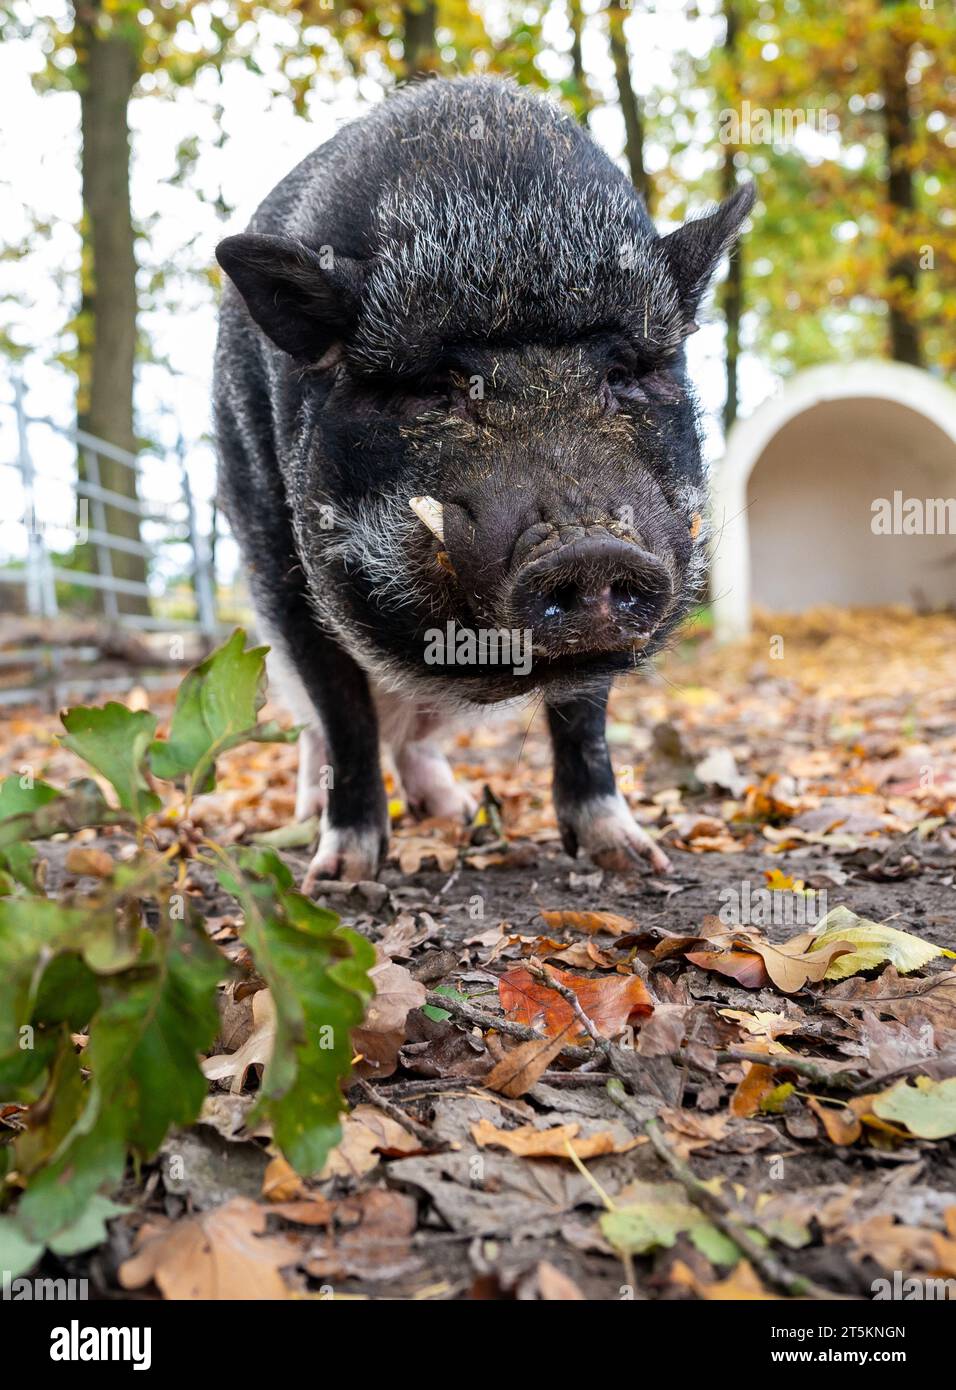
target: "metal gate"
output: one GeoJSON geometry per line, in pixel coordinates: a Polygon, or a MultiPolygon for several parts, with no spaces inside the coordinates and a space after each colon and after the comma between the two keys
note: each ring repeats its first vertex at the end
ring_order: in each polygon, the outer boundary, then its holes
{"type": "MultiPolygon", "coordinates": [[[[149,633],[189,634],[213,640],[222,630],[217,614],[212,535],[200,533],[185,446],[181,434],[172,450],[148,450],[140,457],[83,431],[26,411],[22,382],[13,380],[13,400],[0,401],[5,436],[14,442],[15,456],[0,459],[0,607],[43,621],[56,619],[66,611],[56,589],[68,584],[99,593],[101,621],[107,626],[149,633]],[[188,616],[162,612],[164,572],[173,556],[176,574],[189,582],[184,597],[191,611],[188,616]],[[48,537],[72,532],[73,546],[90,546],[97,557],[94,572],[72,565],[70,554],[58,555],[48,537]],[[136,499],[101,485],[101,462],[104,458],[136,475],[136,499]],[[114,575],[113,556],[120,551],[144,557],[150,583],[114,575]],[[141,540],[111,534],[107,527],[107,506],[137,515],[141,540]],[[135,594],[148,601],[149,613],[124,613],[118,596],[135,594]],[[154,467],[143,468],[143,459],[153,457],[154,467]]],[[[17,702],[53,680],[65,653],[52,640],[0,650],[0,668],[35,667],[35,675],[24,684],[0,688],[0,704],[17,702]]],[[[91,647],[82,651],[91,659],[95,654],[91,647]]]]}

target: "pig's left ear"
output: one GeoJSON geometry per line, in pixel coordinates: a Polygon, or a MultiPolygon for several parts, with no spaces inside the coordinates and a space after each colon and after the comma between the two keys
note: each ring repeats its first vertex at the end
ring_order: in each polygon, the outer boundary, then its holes
{"type": "Polygon", "coordinates": [[[741,186],[712,213],[689,221],[660,240],[659,245],[666,256],[677,284],[683,309],[688,322],[692,323],[702,297],[724,252],[731,247],[755,201],[755,184],[750,181],[741,186]]]}
{"type": "Polygon", "coordinates": [[[254,321],[277,347],[297,358],[307,360],[320,358],[334,340],[342,337],[355,322],[362,286],[362,267],[358,261],[335,255],[330,247],[319,252],[292,238],[247,233],[228,237],[216,247],[216,259],[239,291],[254,321]]]}

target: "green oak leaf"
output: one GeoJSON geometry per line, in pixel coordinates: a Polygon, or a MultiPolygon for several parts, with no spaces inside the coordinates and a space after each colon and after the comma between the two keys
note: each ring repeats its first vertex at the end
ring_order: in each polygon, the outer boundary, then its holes
{"type": "Polygon", "coordinates": [[[160,809],[160,799],[150,788],[145,775],[146,754],[155,735],[157,720],[153,714],[145,710],[133,711],[115,701],[100,707],[75,707],[63,714],[62,720],[68,736],[63,739],[64,745],[79,755],[114,786],[121,807],[131,812],[139,822],[150,812],[160,809]]]}
{"type": "Polygon", "coordinates": [[[193,921],[175,919],[165,902],[158,931],[139,930],[137,958],[126,970],[98,976],[99,1006],[89,1028],[89,1040],[81,1061],[91,1075],[78,1086],[79,1060],[72,1045],[60,1050],[47,1091],[38,1106],[39,1124],[30,1124],[15,1144],[18,1169],[32,1176],[17,1209],[17,1221],[25,1236],[51,1245],[85,1215],[95,1194],[119,1183],[129,1151],[142,1160],[155,1153],[170,1127],[194,1122],[208,1089],[198,1055],[209,1049],[219,1027],[215,988],[230,968],[223,957],[193,921]]]}
{"type": "MultiPolygon", "coordinates": [[[[0,781],[0,821],[6,821],[16,817],[28,816],[60,795],[56,789],[43,781],[32,781],[24,785],[24,779],[14,775],[0,781]]],[[[8,872],[11,883],[0,888],[0,892],[11,892],[15,883],[33,892],[37,888],[34,864],[36,851],[26,839],[19,838],[7,844],[0,851],[0,870],[8,872]]]]}
{"type": "Polygon", "coordinates": [[[265,659],[268,647],[244,649],[246,634],[238,628],[227,641],[187,674],[179,688],[168,740],[154,740],[150,749],[150,765],[155,775],[168,781],[184,778],[192,795],[210,791],[215,787],[215,761],[220,754],[242,742],[294,742],[299,730],[284,731],[273,721],[258,724],[258,713],[265,701],[266,682],[265,659]]]}
{"type": "Polygon", "coordinates": [[[277,1021],[273,1051],[263,1075],[257,1112],[271,1120],[275,1140],[292,1166],[303,1175],[318,1173],[340,1136],[339,1114],[345,1107],[340,1084],[351,1068],[350,1030],[361,1022],[374,989],[367,972],[375,963],[374,949],[366,939],[340,925],[338,915],[319,907],[293,889],[291,873],[272,850],[247,850],[218,873],[223,886],[240,900],[245,919],[241,935],[271,993],[277,1021]]]}

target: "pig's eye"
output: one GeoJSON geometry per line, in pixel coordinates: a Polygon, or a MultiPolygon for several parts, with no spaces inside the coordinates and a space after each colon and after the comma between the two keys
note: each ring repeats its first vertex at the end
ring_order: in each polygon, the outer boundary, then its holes
{"type": "Polygon", "coordinates": [[[605,410],[611,414],[616,413],[622,404],[647,401],[647,397],[634,373],[625,367],[619,365],[611,368],[606,372],[602,389],[602,397],[605,410]]]}
{"type": "Polygon", "coordinates": [[[678,382],[665,367],[648,367],[636,372],[618,364],[606,373],[602,391],[605,407],[610,413],[615,413],[622,405],[655,402],[674,404],[683,399],[683,393],[678,382]]]}

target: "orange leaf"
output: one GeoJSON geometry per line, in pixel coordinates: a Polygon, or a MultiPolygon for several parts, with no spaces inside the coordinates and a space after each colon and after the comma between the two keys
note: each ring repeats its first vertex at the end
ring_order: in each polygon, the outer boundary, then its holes
{"type": "Polygon", "coordinates": [[[769,982],[769,977],[762,958],[757,954],[741,951],[695,951],[687,953],[686,959],[702,968],[726,975],[734,979],[745,988],[756,989],[766,986],[769,982]]]}
{"type": "Polygon", "coordinates": [[[625,1153],[647,1140],[642,1136],[618,1140],[608,1129],[591,1135],[578,1137],[580,1124],[575,1122],[538,1130],[532,1125],[525,1125],[509,1130],[498,1129],[487,1117],[471,1125],[471,1133],[479,1147],[492,1146],[503,1148],[517,1156],[530,1158],[537,1157],[569,1159],[568,1144],[578,1159],[585,1159],[613,1153],[625,1153]]]}
{"type": "MultiPolygon", "coordinates": [[[[551,977],[574,990],[580,1005],[602,1036],[609,1038],[618,1036],[632,1017],[648,1017],[653,1011],[653,1002],[640,977],[636,975],[590,978],[560,971],[553,967],[544,967],[551,977]]],[[[561,995],[536,981],[525,968],[517,968],[503,975],[499,982],[499,997],[508,1017],[532,1027],[540,1027],[551,1037],[568,1030],[570,1038],[577,1039],[587,1035],[571,1006],[561,995]]]]}
{"type": "Polygon", "coordinates": [[[775,1072],[772,1068],[761,1064],[752,1063],[731,1097],[730,1106],[731,1113],[739,1117],[747,1118],[756,1114],[764,1097],[776,1088],[775,1072]]]}
{"type": "Polygon", "coordinates": [[[591,933],[607,932],[615,936],[620,936],[635,930],[635,924],[629,919],[614,913],[603,911],[541,910],[540,915],[550,929],[570,928],[591,933]]]}

